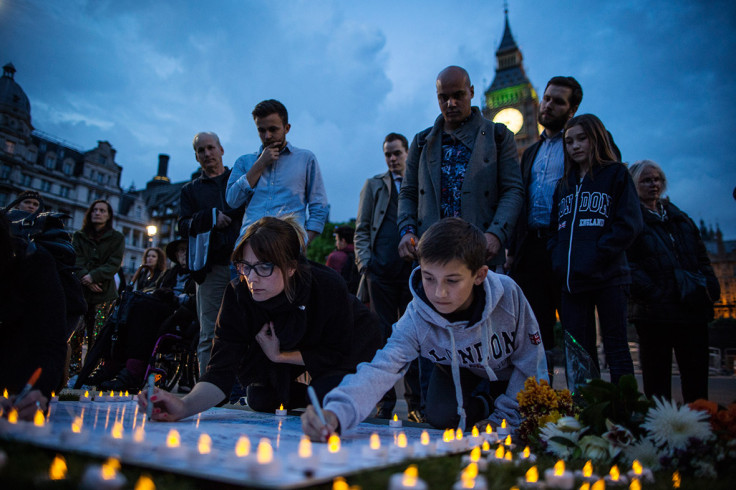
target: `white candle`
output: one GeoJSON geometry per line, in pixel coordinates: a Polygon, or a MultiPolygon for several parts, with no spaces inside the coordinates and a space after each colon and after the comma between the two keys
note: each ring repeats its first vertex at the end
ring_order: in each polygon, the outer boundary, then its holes
{"type": "Polygon", "coordinates": [[[399,420],[397,414],[394,414],[393,418],[389,421],[389,427],[394,428],[401,428],[403,424],[401,420],[399,420]]]}
{"type": "Polygon", "coordinates": [[[198,439],[197,450],[189,452],[189,460],[191,464],[200,466],[209,465],[218,458],[216,452],[212,447],[212,439],[208,434],[202,433],[198,439]]]}
{"type": "Polygon", "coordinates": [[[653,472],[649,469],[644,467],[638,460],[634,460],[632,464],[632,470],[628,471],[627,474],[628,478],[631,479],[637,478],[640,482],[649,483],[653,483],[654,481],[653,472]]]}
{"type": "Polygon", "coordinates": [[[470,454],[463,455],[461,461],[462,465],[467,465],[471,463],[477,464],[480,471],[485,471],[488,465],[488,461],[481,456],[481,451],[480,447],[476,447],[471,450],[470,454]]]}
{"type": "Polygon", "coordinates": [[[76,417],[72,423],[71,428],[63,431],[60,435],[60,440],[66,444],[73,446],[77,446],[86,442],[89,436],[88,432],[82,430],[83,428],[83,421],[82,417],[76,417]]]}
{"type": "Polygon", "coordinates": [[[82,489],[96,490],[100,489],[105,490],[116,490],[121,488],[125,485],[126,481],[125,477],[119,473],[120,466],[118,461],[112,458],[101,465],[91,465],[86,468],[80,486],[82,489]]]}
{"type": "Polygon", "coordinates": [[[621,475],[617,465],[614,465],[611,469],[609,475],[606,475],[604,479],[607,486],[611,486],[615,487],[620,486],[628,486],[628,479],[625,475],[621,475]]]}
{"type": "Polygon", "coordinates": [[[521,463],[522,462],[531,462],[531,463],[535,462],[537,458],[535,454],[531,453],[530,449],[527,445],[519,455],[519,459],[517,460],[517,464],[521,463]]]}
{"type": "Polygon", "coordinates": [[[389,449],[389,453],[401,459],[407,458],[413,456],[413,446],[409,446],[407,437],[404,432],[399,432],[395,437],[394,443],[389,449]]]}
{"type": "Polygon", "coordinates": [[[574,476],[572,472],[565,470],[564,461],[560,460],[555,464],[554,468],[545,469],[545,481],[548,487],[552,488],[567,489],[572,489],[574,486],[574,476]]]}
{"type": "Polygon", "coordinates": [[[51,433],[51,429],[50,425],[46,423],[45,414],[39,409],[37,409],[34,415],[33,421],[27,433],[33,437],[37,438],[40,437],[47,438],[51,433]]]}
{"type": "Polygon", "coordinates": [[[418,456],[425,456],[432,455],[436,454],[437,450],[437,443],[431,440],[428,432],[425,429],[420,436],[420,441],[414,443],[414,454],[418,456]]]}
{"type": "Polygon", "coordinates": [[[487,490],[487,483],[484,477],[478,475],[478,466],[472,462],[461,472],[460,479],[452,486],[453,490],[474,489],[483,490],[487,490]]]}
{"type": "Polygon", "coordinates": [[[498,439],[502,439],[509,435],[510,435],[511,431],[509,427],[507,425],[506,419],[502,419],[502,421],[501,425],[497,428],[496,432],[498,439]]]}
{"type": "Polygon", "coordinates": [[[259,442],[256,452],[256,458],[249,461],[249,472],[254,478],[259,479],[273,480],[279,477],[281,472],[281,464],[274,456],[272,447],[268,438],[262,438],[259,442]]]}
{"type": "Polygon", "coordinates": [[[279,409],[276,409],[275,411],[275,415],[278,417],[286,417],[287,415],[287,411],[288,410],[284,409],[283,404],[281,404],[279,409]]]}
{"type": "Polygon", "coordinates": [[[85,391],[85,393],[84,394],[80,396],[79,401],[81,402],[85,402],[87,403],[91,401],[92,399],[90,396],[89,391],[85,391]]]}
{"type": "Polygon", "coordinates": [[[333,433],[328,439],[327,446],[322,448],[320,459],[324,463],[336,465],[342,465],[347,462],[349,455],[349,451],[341,446],[340,437],[333,433]]]}
{"type": "Polygon", "coordinates": [[[377,433],[372,433],[369,440],[369,445],[361,447],[361,454],[364,458],[374,460],[382,461],[386,459],[388,452],[387,447],[381,444],[380,438],[377,433]]]}
{"type": "Polygon", "coordinates": [[[132,439],[126,439],[123,444],[123,451],[122,449],[123,457],[127,460],[138,460],[148,458],[153,450],[153,447],[151,443],[145,440],[145,433],[143,425],[141,425],[134,431],[132,439]]]}
{"type": "Polygon", "coordinates": [[[519,479],[518,482],[520,488],[529,489],[533,489],[544,488],[544,486],[539,480],[539,475],[537,466],[533,466],[528,469],[523,478],[519,479]]]}
{"type": "Polygon", "coordinates": [[[166,440],[166,444],[159,453],[159,458],[162,460],[175,460],[179,461],[184,459],[188,456],[188,452],[185,448],[181,446],[180,434],[177,430],[171,429],[167,435],[166,440]]]}
{"type": "Polygon", "coordinates": [[[428,487],[425,481],[418,477],[418,471],[416,465],[411,465],[402,473],[398,473],[391,476],[389,482],[388,490],[426,490],[428,487]]]}
{"type": "Polygon", "coordinates": [[[308,477],[311,477],[319,466],[319,458],[314,452],[310,441],[306,436],[302,436],[298,448],[297,454],[289,454],[287,459],[289,466],[295,469],[300,470],[308,477]]]}
{"type": "Polygon", "coordinates": [[[596,482],[600,477],[594,473],[592,463],[589,459],[585,464],[582,470],[576,470],[574,473],[575,477],[587,482],[591,483],[596,482]]]}

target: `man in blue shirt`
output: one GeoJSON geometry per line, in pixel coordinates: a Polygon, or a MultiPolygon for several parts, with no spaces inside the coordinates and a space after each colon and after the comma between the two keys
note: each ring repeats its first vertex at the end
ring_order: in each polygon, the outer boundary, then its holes
{"type": "Polygon", "coordinates": [[[548,82],[539,107],[538,121],[544,128],[539,141],[525,150],[521,165],[526,200],[516,225],[514,235],[509,245],[505,267],[510,270],[511,277],[519,284],[527,298],[538,321],[547,358],[549,373],[552,380],[553,363],[550,352],[554,345],[554,327],[561,302],[561,284],[552,271],[550,258],[546,246],[550,233],[549,227],[553,195],[557,182],[564,174],[563,128],[568,120],[574,116],[582,99],[582,88],[573,77],[555,76],[548,82]]]}
{"type": "Polygon", "coordinates": [[[258,103],[252,113],[262,144],[256,153],[244,155],[237,159],[227,184],[226,197],[227,203],[233,207],[246,206],[240,233],[241,238],[250,224],[265,216],[296,215],[307,232],[309,242],[321,233],[328,216],[329,206],[318,162],[312,151],[296,148],[285,140],[290,129],[287,110],[279,101],[271,99],[258,103]]]}

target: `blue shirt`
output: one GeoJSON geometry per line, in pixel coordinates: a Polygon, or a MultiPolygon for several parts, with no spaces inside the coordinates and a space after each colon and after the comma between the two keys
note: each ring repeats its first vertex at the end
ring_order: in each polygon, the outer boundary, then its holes
{"type": "Polygon", "coordinates": [[[558,180],[564,176],[564,153],[562,131],[550,139],[544,130],[541,135],[542,141],[532,166],[531,173],[531,178],[528,190],[529,199],[528,206],[528,224],[530,228],[547,228],[550,223],[550,216],[554,191],[558,180]]]}
{"type": "Polygon", "coordinates": [[[305,229],[321,233],[328,217],[329,209],[326,193],[318,163],[313,153],[308,150],[296,148],[287,142],[277,161],[268,166],[261,175],[255,187],[249,185],[246,175],[263,151],[262,145],[256,153],[244,155],[236,160],[226,187],[226,200],[231,207],[237,207],[245,204],[245,212],[240,233],[239,242],[248,226],[264,216],[275,216],[294,215],[305,229]]]}

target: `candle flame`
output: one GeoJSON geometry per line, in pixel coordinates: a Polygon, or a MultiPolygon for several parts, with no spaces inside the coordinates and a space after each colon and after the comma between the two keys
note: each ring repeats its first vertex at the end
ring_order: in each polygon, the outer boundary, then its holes
{"type": "Polygon", "coordinates": [[[83,423],[83,419],[80,417],[76,417],[73,421],[71,427],[72,432],[75,433],[80,433],[83,423]]]}
{"type": "Polygon", "coordinates": [[[470,461],[477,464],[480,459],[481,453],[480,447],[476,447],[471,450],[470,455],[470,461]]]}
{"type": "Polygon", "coordinates": [[[443,434],[443,441],[446,442],[450,442],[454,440],[455,438],[455,434],[453,430],[451,429],[446,429],[444,433],[443,434]]]}
{"type": "Polygon", "coordinates": [[[458,428],[456,432],[456,438],[458,441],[462,440],[463,436],[463,432],[462,430],[458,428]]]}
{"type": "Polygon", "coordinates": [[[155,490],[155,485],[152,479],[147,475],[141,475],[137,481],[134,490],[155,490]]]}
{"type": "Polygon", "coordinates": [[[329,436],[328,441],[328,451],[331,453],[336,453],[340,450],[341,442],[340,444],[340,439],[338,435],[333,433],[333,434],[329,436]]]}
{"type": "MultiPolygon", "coordinates": [[[[130,396],[129,391],[126,390],[125,392],[125,396],[128,397],[130,396]]],[[[142,476],[141,478],[143,478],[142,476]]],[[[140,479],[139,480],[140,482],[140,479]]]]}
{"type": "Polygon", "coordinates": [[[273,449],[270,442],[267,438],[261,438],[257,447],[257,452],[256,459],[259,464],[270,464],[273,460],[273,449]]]}
{"type": "Polygon", "coordinates": [[[501,428],[507,428],[507,423],[505,418],[503,419],[502,420],[501,428]]]}
{"type": "Polygon", "coordinates": [[[108,396],[113,397],[116,395],[114,395],[114,391],[111,390],[110,393],[111,394],[108,396]]]}
{"type": "Polygon", "coordinates": [[[600,479],[594,483],[591,488],[591,490],[605,490],[605,481],[602,479],[600,479]]]}
{"type": "Polygon", "coordinates": [[[43,427],[45,424],[45,417],[43,413],[40,409],[37,409],[34,415],[34,421],[33,419],[34,426],[39,427],[43,427]]]}
{"type": "Polygon", "coordinates": [[[202,433],[198,440],[198,449],[199,453],[203,455],[206,454],[210,454],[212,449],[212,440],[210,436],[206,433],[202,433]]]}
{"type": "Polygon", "coordinates": [[[65,479],[67,472],[67,466],[64,457],[60,455],[56,455],[50,466],[49,473],[49,478],[52,480],[61,480],[65,479]]]}
{"type": "Polygon", "coordinates": [[[240,457],[244,457],[248,456],[250,452],[251,446],[249,439],[245,436],[241,436],[238,440],[236,444],[235,450],[236,456],[240,457]]]}
{"type": "Polygon", "coordinates": [[[396,413],[394,413],[393,420],[394,421],[398,421],[398,417],[396,413]]]}
{"type": "Polygon", "coordinates": [[[7,389],[6,387],[3,391],[3,397],[7,399],[8,397],[9,399],[9,394],[7,389]]]}
{"type": "Polygon", "coordinates": [[[103,392],[101,391],[100,391],[98,396],[101,398],[103,396],[103,392]]]}
{"type": "Polygon", "coordinates": [[[298,450],[298,456],[301,458],[308,458],[312,457],[312,446],[308,437],[302,436],[299,443],[298,450]]]}
{"type": "Polygon", "coordinates": [[[643,468],[640,462],[639,461],[635,459],[632,464],[632,468],[633,472],[637,475],[641,475],[643,470],[643,468]]]}
{"type": "Polygon", "coordinates": [[[632,490],[641,490],[641,484],[638,478],[632,478],[631,485],[630,483],[629,489],[632,490]]]}
{"type": "Polygon", "coordinates": [[[461,478],[463,480],[474,480],[478,475],[478,465],[475,463],[471,463],[462,471],[461,478]]]}
{"type": "Polygon", "coordinates": [[[522,452],[522,456],[524,459],[528,459],[530,456],[531,455],[529,446],[526,446],[522,452]]]}
{"type": "Polygon", "coordinates": [[[349,490],[349,487],[347,483],[343,477],[338,477],[334,479],[333,483],[332,490],[349,490]]]}
{"type": "Polygon", "coordinates": [[[115,422],[111,431],[111,434],[114,439],[122,439],[123,435],[123,426],[122,422],[118,421],[119,422],[115,422]]]}
{"type": "Polygon", "coordinates": [[[11,424],[16,424],[18,420],[18,413],[16,408],[12,407],[8,413],[8,422],[11,424]]]}
{"type": "Polygon", "coordinates": [[[105,480],[111,480],[115,478],[117,473],[120,469],[120,464],[118,460],[114,458],[110,458],[101,466],[101,477],[105,480]]]}
{"type": "Polygon", "coordinates": [[[420,436],[420,443],[425,446],[429,445],[430,443],[430,437],[427,431],[423,430],[420,436]]]}
{"type": "Polygon", "coordinates": [[[403,473],[402,484],[405,487],[412,487],[416,486],[418,478],[418,470],[416,465],[409,465],[403,473]]]}
{"type": "Polygon", "coordinates": [[[505,454],[504,459],[507,461],[512,461],[513,455],[514,454],[510,451],[507,451],[505,454]]]}
{"type": "Polygon", "coordinates": [[[511,446],[512,442],[511,436],[509,435],[507,435],[504,441],[504,445],[507,446],[511,446]]]}
{"type": "Polygon", "coordinates": [[[539,477],[538,473],[538,469],[537,466],[533,466],[526,472],[525,476],[526,482],[531,483],[535,483],[537,482],[539,477]]]}
{"type": "Polygon", "coordinates": [[[89,398],[89,391],[85,391],[84,396],[84,398],[89,398]]]}
{"type": "Polygon", "coordinates": [[[492,428],[490,424],[487,424],[485,430],[486,434],[492,434],[492,428]]]}
{"type": "Polygon", "coordinates": [[[145,435],[143,425],[141,425],[135,430],[133,438],[136,443],[140,443],[144,441],[145,435]]]}
{"type": "Polygon", "coordinates": [[[119,395],[117,396],[122,397],[123,396],[123,392],[121,391],[119,391],[119,395]]]}
{"type": "Polygon", "coordinates": [[[489,452],[490,450],[490,443],[489,445],[488,441],[484,441],[481,447],[483,452],[489,452]]]}
{"type": "Polygon", "coordinates": [[[495,457],[500,460],[504,458],[505,450],[504,446],[500,445],[499,445],[496,450],[495,453],[495,457]]]}
{"type": "Polygon", "coordinates": [[[581,486],[579,490],[591,490],[591,486],[589,482],[584,482],[581,486]]]}
{"type": "Polygon", "coordinates": [[[477,427],[475,426],[473,426],[471,433],[472,437],[479,437],[479,431],[477,427]]]}
{"type": "Polygon", "coordinates": [[[565,465],[564,461],[560,460],[558,460],[558,461],[554,466],[554,475],[557,476],[561,476],[564,474],[565,470],[565,465]]]}
{"type": "Polygon", "coordinates": [[[181,446],[180,445],[180,436],[177,430],[173,429],[171,429],[168,434],[166,439],[166,443],[167,447],[173,448],[181,446]]]}
{"type": "Polygon", "coordinates": [[[396,440],[396,445],[402,448],[406,447],[409,442],[406,438],[406,433],[405,435],[402,431],[396,440]]]}
{"type": "Polygon", "coordinates": [[[280,404],[279,409],[279,410],[283,410],[284,409],[283,404],[280,404]]]}
{"type": "Polygon", "coordinates": [[[51,397],[54,398],[56,396],[55,391],[52,391],[51,393],[51,397]]]}
{"type": "Polygon", "coordinates": [[[582,470],[582,473],[585,478],[589,478],[592,476],[593,470],[592,463],[589,459],[585,464],[582,470]]]}
{"type": "Polygon", "coordinates": [[[620,472],[617,466],[618,465],[613,465],[609,473],[612,480],[612,481],[616,482],[618,481],[620,476],[620,472]]]}
{"type": "Polygon", "coordinates": [[[673,489],[674,488],[680,488],[681,482],[681,477],[679,473],[679,471],[675,471],[672,476],[673,489]]]}
{"type": "Polygon", "coordinates": [[[369,445],[372,450],[376,450],[380,449],[381,444],[380,442],[380,438],[377,433],[372,433],[370,437],[369,445]]]}

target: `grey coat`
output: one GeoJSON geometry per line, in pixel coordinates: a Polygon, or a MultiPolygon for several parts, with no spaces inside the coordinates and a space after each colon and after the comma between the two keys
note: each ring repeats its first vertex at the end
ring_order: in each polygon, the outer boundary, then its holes
{"type": "Polygon", "coordinates": [[[392,183],[389,171],[367,179],[361,191],[354,238],[356,262],[359,271],[363,272],[370,262],[376,236],[381,226],[390,201],[390,192],[392,183]]]}
{"type": "MultiPolygon", "coordinates": [[[[518,155],[513,133],[506,129],[498,130],[503,137],[501,148],[497,151],[494,135],[495,124],[482,117],[478,108],[473,106],[471,118],[455,131],[454,135],[472,150],[462,187],[461,218],[496,236],[504,246],[509,240],[524,199],[518,155]]],[[[410,224],[415,227],[420,237],[430,226],[441,218],[440,209],[441,189],[442,137],[444,118],[440,115],[433,126],[417,134],[410,147],[406,171],[399,196],[398,213],[398,223],[400,231],[410,224]]],[[[491,263],[502,264],[505,258],[500,252],[491,263]]]]}

